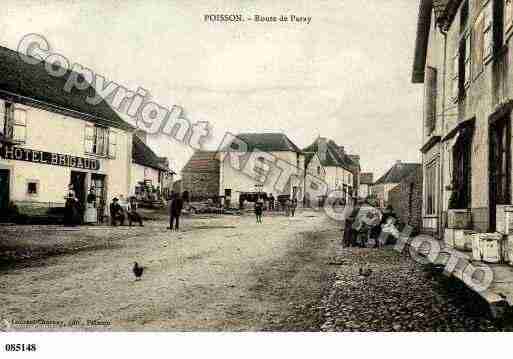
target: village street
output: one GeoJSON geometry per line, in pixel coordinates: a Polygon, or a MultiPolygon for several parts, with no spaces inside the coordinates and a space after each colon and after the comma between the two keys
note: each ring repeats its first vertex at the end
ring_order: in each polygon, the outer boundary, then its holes
{"type": "Polygon", "coordinates": [[[264,217],[263,225],[256,225],[253,216],[196,216],[185,219],[182,233],[164,231],[166,223],[161,220],[147,222],[145,227],[93,227],[65,230],[61,227],[17,227],[15,236],[12,228],[6,227],[1,231],[5,250],[10,245],[12,250],[2,254],[13,255],[15,241],[37,252],[45,242],[65,253],[16,263],[3,262],[0,278],[1,305],[0,310],[1,328],[8,329],[5,322],[12,323],[10,330],[169,330],[246,331],[262,330],[285,331],[355,331],[375,330],[386,331],[421,330],[498,330],[502,328],[487,318],[484,308],[474,304],[469,312],[467,303],[479,303],[477,298],[446,278],[434,275],[408,257],[395,252],[392,248],[378,249],[341,248],[339,225],[329,220],[320,212],[302,211],[295,219],[280,215],[264,217]],[[141,281],[135,281],[131,269],[135,259],[147,267],[141,281]],[[358,274],[361,265],[373,269],[369,278],[358,274]],[[22,325],[18,323],[32,320],[63,323],[22,325]]]}
{"type": "Polygon", "coordinates": [[[18,229],[25,232],[16,239],[13,232],[2,230],[4,241],[22,240],[24,249],[34,247],[39,242],[49,241],[53,247],[70,246],[66,242],[76,242],[80,237],[77,247],[90,245],[90,250],[50,257],[21,266],[5,265],[0,278],[1,301],[0,318],[11,320],[31,320],[64,321],[65,327],[52,326],[35,328],[41,330],[300,330],[319,330],[322,323],[319,306],[327,259],[334,241],[341,232],[319,213],[305,212],[294,218],[280,216],[264,218],[264,224],[257,225],[253,216],[232,216],[185,219],[182,233],[165,231],[165,221],[147,222],[145,227],[87,228],[66,231],[61,227],[50,228],[26,227],[18,229]],[[141,281],[134,281],[132,267],[134,260],[147,267],[141,281]],[[87,320],[110,323],[110,325],[88,325],[87,320]],[[79,320],[81,324],[69,325],[72,320],[79,320]]]}

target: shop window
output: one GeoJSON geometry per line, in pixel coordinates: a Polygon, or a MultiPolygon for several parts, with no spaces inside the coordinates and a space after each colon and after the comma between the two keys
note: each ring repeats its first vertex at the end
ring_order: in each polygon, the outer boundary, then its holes
{"type": "Polygon", "coordinates": [[[437,177],[438,173],[438,163],[439,162],[435,161],[426,166],[425,171],[425,215],[437,215],[437,187],[438,181],[437,177]]]}
{"type": "Polygon", "coordinates": [[[117,139],[116,133],[108,128],[104,127],[87,124],[85,131],[85,153],[92,154],[100,156],[108,156],[114,158],[116,155],[117,139]]]}
{"type": "Polygon", "coordinates": [[[27,184],[27,194],[31,196],[37,196],[39,193],[39,185],[38,181],[28,181],[27,184]]]}

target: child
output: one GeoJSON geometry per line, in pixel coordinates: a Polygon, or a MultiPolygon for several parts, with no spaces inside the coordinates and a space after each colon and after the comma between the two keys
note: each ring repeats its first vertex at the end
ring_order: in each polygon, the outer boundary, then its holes
{"type": "Polygon", "coordinates": [[[259,199],[255,202],[255,207],[254,207],[256,218],[257,223],[262,223],[263,204],[263,200],[259,199]]]}

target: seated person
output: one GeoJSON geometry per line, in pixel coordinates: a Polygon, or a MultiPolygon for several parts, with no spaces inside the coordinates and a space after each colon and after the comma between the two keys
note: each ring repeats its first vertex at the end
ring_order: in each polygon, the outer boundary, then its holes
{"type": "Polygon", "coordinates": [[[136,199],[135,197],[131,197],[129,201],[128,212],[127,211],[128,215],[129,226],[132,226],[132,222],[138,222],[141,227],[143,227],[143,223],[142,218],[137,212],[137,204],[136,199]]]}
{"type": "Polygon", "coordinates": [[[118,198],[113,198],[112,202],[110,206],[111,225],[115,227],[118,220],[121,224],[119,225],[124,225],[125,216],[124,213],[123,209],[118,202],[118,198]]]}

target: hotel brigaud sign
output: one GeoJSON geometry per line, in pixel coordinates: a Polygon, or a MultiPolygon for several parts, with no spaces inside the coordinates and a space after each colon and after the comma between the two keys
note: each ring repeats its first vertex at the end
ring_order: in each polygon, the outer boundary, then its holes
{"type": "Polygon", "coordinates": [[[28,149],[5,143],[0,143],[0,158],[8,160],[16,160],[37,163],[81,169],[90,170],[100,170],[100,161],[96,159],[92,159],[64,154],[43,151],[28,149]]]}

